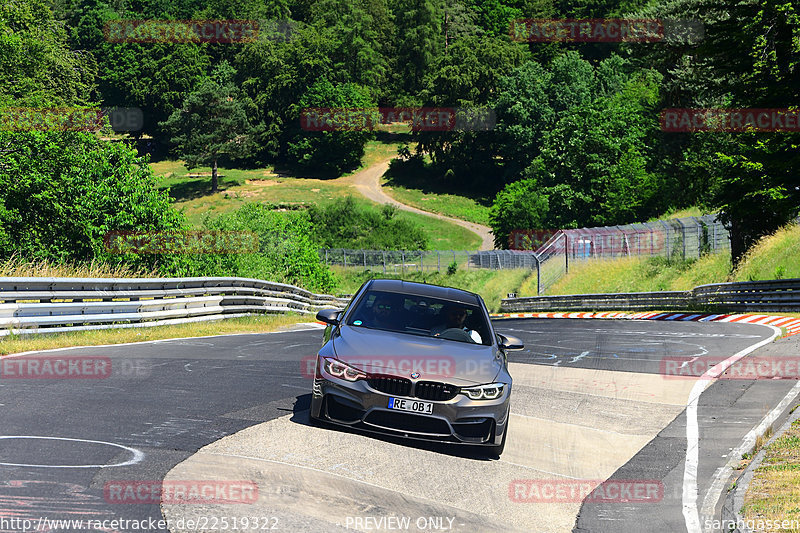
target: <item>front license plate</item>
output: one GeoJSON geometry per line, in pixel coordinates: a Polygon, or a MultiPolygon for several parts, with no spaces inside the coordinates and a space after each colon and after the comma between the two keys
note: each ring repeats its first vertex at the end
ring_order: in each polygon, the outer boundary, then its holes
{"type": "Polygon", "coordinates": [[[388,408],[391,409],[429,415],[433,414],[433,403],[399,398],[389,398],[388,408]]]}

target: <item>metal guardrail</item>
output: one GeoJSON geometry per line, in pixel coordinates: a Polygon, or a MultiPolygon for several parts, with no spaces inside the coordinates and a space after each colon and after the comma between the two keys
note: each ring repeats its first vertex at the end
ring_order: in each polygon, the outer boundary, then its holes
{"type": "Polygon", "coordinates": [[[501,300],[501,312],[543,311],[567,311],[590,310],[594,311],[631,310],[659,310],[740,311],[757,312],[761,311],[782,312],[800,311],[800,278],[794,279],[710,284],[697,287],[690,291],[667,291],[632,293],[590,294],[510,298],[501,300]]]}
{"type": "Polygon", "coordinates": [[[344,307],[349,299],[316,294],[295,286],[261,280],[235,277],[141,279],[133,278],[76,278],[4,277],[0,282],[0,336],[11,334],[42,333],[123,327],[138,327],[211,320],[264,313],[295,312],[311,315],[323,307],[344,307]]]}

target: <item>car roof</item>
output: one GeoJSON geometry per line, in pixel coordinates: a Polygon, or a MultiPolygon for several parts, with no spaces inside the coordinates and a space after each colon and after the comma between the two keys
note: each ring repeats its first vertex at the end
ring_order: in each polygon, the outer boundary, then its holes
{"type": "Polygon", "coordinates": [[[399,280],[379,279],[374,279],[369,282],[366,289],[380,291],[436,298],[474,305],[480,305],[480,298],[475,294],[464,290],[423,283],[399,280]]]}

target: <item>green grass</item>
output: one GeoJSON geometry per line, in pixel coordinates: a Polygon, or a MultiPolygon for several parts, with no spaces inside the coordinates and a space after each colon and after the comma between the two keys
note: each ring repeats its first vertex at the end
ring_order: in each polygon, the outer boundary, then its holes
{"type": "Polygon", "coordinates": [[[484,225],[489,225],[489,207],[480,203],[475,199],[453,194],[437,193],[427,190],[405,187],[401,185],[390,185],[384,179],[384,191],[391,196],[402,203],[416,207],[423,210],[459,219],[484,225]]]}
{"type": "MultiPolygon", "coordinates": [[[[162,161],[151,164],[151,168],[160,176],[159,187],[167,191],[175,200],[175,207],[183,211],[192,226],[198,227],[206,217],[238,209],[246,203],[253,202],[279,204],[327,205],[348,195],[353,195],[360,204],[376,208],[378,204],[361,198],[348,175],[335,179],[324,179],[308,177],[292,177],[284,175],[273,168],[251,169],[236,169],[220,168],[219,192],[212,194],[210,190],[210,167],[195,168],[190,173],[181,161],[162,161]],[[202,177],[189,177],[189,174],[209,174],[202,177]]],[[[479,236],[453,223],[418,214],[400,211],[396,216],[406,218],[421,226],[428,236],[431,249],[477,250],[480,246],[481,240],[479,236]]],[[[366,148],[361,169],[396,155],[397,144],[389,142],[370,141],[366,148]]]]}
{"type": "Polygon", "coordinates": [[[742,281],[772,279],[800,278],[800,225],[791,225],[781,229],[773,235],[763,239],[754,247],[750,250],[733,276],[734,281],[742,281]]]}
{"type": "MultiPolygon", "coordinates": [[[[767,447],[762,464],[756,469],[745,496],[745,502],[741,512],[745,520],[762,520],[769,519],[773,521],[794,520],[796,526],[800,513],[800,420],[793,422],[789,430],[767,447]]],[[[768,528],[763,531],[800,531],[798,528],[768,528]]]]}
{"type": "Polygon", "coordinates": [[[531,271],[527,269],[501,270],[475,269],[467,270],[460,268],[452,275],[448,275],[446,271],[438,272],[434,271],[426,272],[408,272],[404,275],[383,274],[379,271],[348,269],[332,267],[340,281],[339,294],[352,294],[367,280],[376,278],[401,279],[438,285],[453,287],[480,294],[491,312],[499,311],[500,300],[506,297],[508,292],[518,292],[519,288],[531,275],[531,271]]]}
{"type": "Polygon", "coordinates": [[[710,211],[702,209],[699,207],[695,206],[691,207],[676,209],[670,209],[660,216],[654,217],[648,220],[648,222],[654,222],[652,221],[680,218],[695,217],[699,217],[710,213],[710,211]]]}
{"type": "Polygon", "coordinates": [[[707,255],[697,261],[667,261],[663,258],[649,258],[645,259],[636,257],[574,262],[570,265],[570,272],[547,290],[547,294],[572,294],[658,291],[665,290],[689,290],[698,285],[715,282],[726,281],[730,266],[729,253],[707,255]]]}
{"type": "Polygon", "coordinates": [[[0,355],[29,351],[53,349],[74,346],[85,346],[128,343],[175,338],[275,331],[280,328],[302,322],[311,322],[314,318],[310,315],[301,315],[293,313],[285,313],[233,318],[217,321],[202,322],[141,328],[126,328],[40,334],[11,335],[4,337],[0,345],[0,355]]]}
{"type": "MultiPolygon", "coordinates": [[[[667,290],[689,290],[699,285],[733,281],[766,280],[782,278],[800,278],[800,225],[791,225],[781,229],[773,235],[765,237],[745,255],[738,269],[731,274],[730,254],[726,252],[706,255],[699,259],[687,261],[668,261],[663,258],[640,258],[636,257],[591,261],[578,261],[571,264],[569,273],[547,290],[547,294],[572,294],[630,292],[645,292],[667,290]]],[[[525,285],[520,295],[533,295],[535,288],[525,285]]]]}

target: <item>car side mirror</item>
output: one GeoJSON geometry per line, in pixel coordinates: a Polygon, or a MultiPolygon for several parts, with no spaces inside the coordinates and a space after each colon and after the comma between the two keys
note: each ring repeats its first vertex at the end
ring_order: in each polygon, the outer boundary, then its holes
{"type": "Polygon", "coordinates": [[[516,337],[509,335],[499,335],[499,347],[503,350],[520,350],[524,349],[524,345],[521,340],[516,337]]]}
{"type": "Polygon", "coordinates": [[[338,309],[331,309],[329,308],[320,310],[316,315],[316,319],[325,323],[335,326],[339,324],[340,322],[339,318],[342,311],[338,309]]]}

